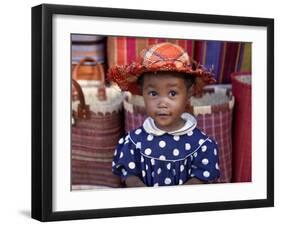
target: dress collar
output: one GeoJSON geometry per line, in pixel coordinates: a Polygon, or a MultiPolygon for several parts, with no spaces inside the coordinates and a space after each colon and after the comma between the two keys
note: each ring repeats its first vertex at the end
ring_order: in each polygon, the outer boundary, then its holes
{"type": "Polygon", "coordinates": [[[195,118],[195,117],[188,113],[183,113],[181,117],[186,121],[183,127],[177,130],[169,132],[164,131],[156,127],[156,126],[153,119],[150,117],[149,117],[144,121],[143,126],[144,130],[148,133],[156,136],[160,136],[166,133],[173,135],[182,135],[187,133],[191,131],[197,126],[197,122],[195,118]]]}

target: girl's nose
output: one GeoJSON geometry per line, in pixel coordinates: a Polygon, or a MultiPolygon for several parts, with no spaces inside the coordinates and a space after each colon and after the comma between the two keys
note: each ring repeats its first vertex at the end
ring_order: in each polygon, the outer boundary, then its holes
{"type": "Polygon", "coordinates": [[[162,97],[159,98],[158,107],[161,108],[167,108],[168,104],[167,103],[166,98],[162,97]]]}

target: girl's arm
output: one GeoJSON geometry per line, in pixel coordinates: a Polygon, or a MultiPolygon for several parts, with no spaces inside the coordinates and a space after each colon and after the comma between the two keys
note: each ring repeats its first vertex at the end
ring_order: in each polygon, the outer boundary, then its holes
{"type": "Polygon", "coordinates": [[[126,187],[145,187],[146,185],[142,182],[140,178],[135,176],[128,176],[126,180],[125,181],[126,187]]]}
{"type": "Polygon", "coordinates": [[[185,183],[184,182],[185,185],[196,184],[204,184],[204,182],[194,177],[192,178],[185,183]]]}

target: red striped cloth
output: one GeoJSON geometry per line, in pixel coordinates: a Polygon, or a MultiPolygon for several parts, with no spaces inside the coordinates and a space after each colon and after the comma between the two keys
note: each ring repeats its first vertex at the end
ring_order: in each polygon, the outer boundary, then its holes
{"type": "Polygon", "coordinates": [[[252,182],[252,142],[252,115],[251,92],[251,83],[245,83],[237,78],[247,78],[251,77],[251,73],[246,72],[244,73],[233,73],[232,76],[233,95],[235,96],[236,102],[234,110],[233,139],[233,182],[252,182]]]}

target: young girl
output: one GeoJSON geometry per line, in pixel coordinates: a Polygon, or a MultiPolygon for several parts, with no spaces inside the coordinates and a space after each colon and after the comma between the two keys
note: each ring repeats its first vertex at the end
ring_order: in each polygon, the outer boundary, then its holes
{"type": "Polygon", "coordinates": [[[140,63],[135,63],[125,66],[116,66],[110,69],[108,74],[110,79],[118,84],[122,90],[130,91],[134,94],[142,94],[144,99],[146,111],[149,117],[145,120],[142,126],[130,132],[120,139],[114,154],[112,165],[113,173],[121,177],[127,187],[148,186],[161,186],[187,184],[194,184],[210,182],[216,180],[219,176],[218,148],[216,142],[199,130],[196,126],[196,119],[191,115],[185,112],[191,95],[200,91],[204,85],[214,82],[212,74],[206,70],[200,65],[193,63],[186,52],[180,47],[171,43],[162,43],[155,45],[141,53],[140,63]]]}

